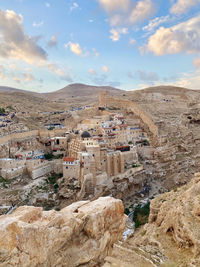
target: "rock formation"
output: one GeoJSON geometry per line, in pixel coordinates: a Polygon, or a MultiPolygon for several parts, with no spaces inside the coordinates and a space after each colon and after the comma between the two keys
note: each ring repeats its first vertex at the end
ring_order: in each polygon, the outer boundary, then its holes
{"type": "Polygon", "coordinates": [[[188,184],[180,188],[174,190],[168,193],[163,194],[159,196],[151,202],[151,210],[149,218],[149,225],[154,225],[162,231],[162,233],[170,233],[175,241],[179,247],[189,248],[192,247],[194,253],[200,253],[199,240],[200,218],[199,220],[200,212],[200,173],[197,173],[192,181],[188,184]],[[193,227],[191,227],[191,222],[193,222],[193,227]]]}
{"type": "Polygon", "coordinates": [[[150,215],[148,224],[142,227],[134,233],[134,235],[124,242],[119,241],[115,244],[111,255],[107,257],[104,267],[115,267],[113,266],[128,267],[134,266],[141,267],[153,266],[172,267],[195,267],[200,266],[200,173],[197,173],[190,183],[172,191],[158,196],[151,201],[150,215]]]}
{"type": "Polygon", "coordinates": [[[22,267],[46,266],[97,266],[106,257],[114,242],[120,239],[124,230],[126,217],[124,214],[124,210],[122,202],[111,197],[100,198],[92,202],[86,201],[77,202],[59,211],[52,210],[50,211],[43,211],[42,208],[26,206],[20,207],[10,215],[4,215],[0,217],[0,266],[18,266],[22,267]]]}
{"type": "Polygon", "coordinates": [[[161,249],[166,256],[180,266],[191,266],[188,264],[195,264],[192,266],[200,266],[200,173],[197,173],[190,183],[182,187],[156,197],[151,203],[151,210],[149,218],[149,222],[145,227],[145,235],[140,239],[139,243],[147,244],[151,244],[153,243],[161,249]],[[169,252],[173,247],[173,253],[169,252]]]}

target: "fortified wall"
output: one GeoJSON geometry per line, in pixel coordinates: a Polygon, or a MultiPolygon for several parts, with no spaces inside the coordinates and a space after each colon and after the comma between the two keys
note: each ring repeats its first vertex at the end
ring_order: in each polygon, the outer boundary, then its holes
{"type": "Polygon", "coordinates": [[[14,141],[33,138],[39,137],[42,138],[46,138],[50,137],[59,136],[65,133],[67,129],[58,129],[52,130],[42,129],[38,129],[40,130],[36,130],[19,133],[14,133],[9,135],[3,136],[0,137],[0,144],[4,144],[9,142],[14,141]]]}
{"type": "Polygon", "coordinates": [[[152,119],[135,103],[132,101],[127,100],[111,96],[108,92],[100,92],[99,95],[99,107],[105,107],[103,108],[110,107],[115,107],[126,110],[130,112],[131,111],[132,112],[140,118],[144,124],[148,126],[149,131],[152,133],[153,137],[157,137],[158,135],[158,128],[154,123],[152,119]]]}
{"type": "Polygon", "coordinates": [[[14,140],[18,140],[22,139],[22,140],[24,139],[38,136],[38,132],[39,132],[38,130],[34,130],[32,131],[25,132],[19,133],[15,133],[8,135],[0,137],[0,144],[4,144],[14,140]]]}

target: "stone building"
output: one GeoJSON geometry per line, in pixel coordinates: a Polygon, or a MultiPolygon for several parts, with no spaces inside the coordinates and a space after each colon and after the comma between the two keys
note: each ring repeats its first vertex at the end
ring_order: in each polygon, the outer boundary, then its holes
{"type": "Polygon", "coordinates": [[[15,153],[15,158],[20,159],[28,160],[31,159],[44,159],[44,151],[42,150],[37,150],[25,151],[21,151],[21,149],[15,153]]]}
{"type": "Polygon", "coordinates": [[[27,171],[32,179],[36,179],[43,176],[44,175],[49,174],[52,170],[51,163],[48,161],[44,161],[40,159],[34,159],[26,161],[27,171]]]}
{"type": "Polygon", "coordinates": [[[54,137],[50,139],[51,146],[51,150],[54,151],[65,151],[67,150],[67,146],[68,136],[64,136],[66,137],[54,137]]]}
{"type": "Polygon", "coordinates": [[[63,160],[63,177],[67,180],[69,180],[71,178],[76,178],[80,179],[80,161],[72,157],[64,157],[63,160]]]}
{"type": "Polygon", "coordinates": [[[107,154],[106,165],[106,172],[108,176],[109,177],[118,175],[119,173],[123,173],[124,171],[124,160],[123,153],[119,151],[114,151],[107,154]]]}
{"type": "Polygon", "coordinates": [[[5,179],[12,179],[16,177],[21,176],[26,170],[26,160],[19,160],[7,158],[2,158],[4,159],[0,159],[0,176],[4,178],[5,179]]]}
{"type": "Polygon", "coordinates": [[[28,173],[31,178],[34,179],[38,178],[51,172],[52,171],[51,162],[47,161],[44,161],[40,159],[32,159],[28,160],[24,159],[18,159],[2,158],[4,159],[0,159],[0,176],[4,178],[5,179],[11,179],[16,178],[26,173],[28,173]]]}

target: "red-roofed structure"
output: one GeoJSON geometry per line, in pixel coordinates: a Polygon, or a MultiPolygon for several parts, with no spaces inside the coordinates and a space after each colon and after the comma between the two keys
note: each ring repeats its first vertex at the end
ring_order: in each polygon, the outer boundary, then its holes
{"type": "Polygon", "coordinates": [[[63,161],[68,162],[73,162],[77,159],[70,157],[65,157],[64,156],[63,161]]]}

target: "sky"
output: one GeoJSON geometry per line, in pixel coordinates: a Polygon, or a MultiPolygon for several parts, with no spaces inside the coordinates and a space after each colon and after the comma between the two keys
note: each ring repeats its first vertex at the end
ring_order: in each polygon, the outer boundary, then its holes
{"type": "Polygon", "coordinates": [[[60,0],[0,0],[0,85],[13,87],[38,92],[48,92],[60,89],[71,83],[82,83],[103,86],[111,86],[127,90],[136,90],[151,86],[164,85],[171,85],[184,87],[192,89],[200,89],[200,0],[60,0]]]}

